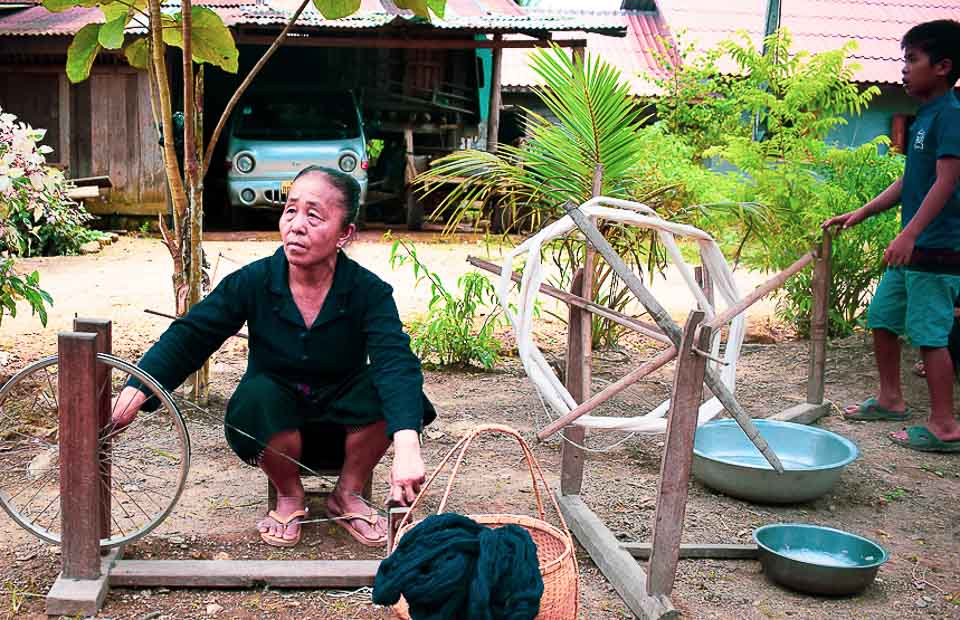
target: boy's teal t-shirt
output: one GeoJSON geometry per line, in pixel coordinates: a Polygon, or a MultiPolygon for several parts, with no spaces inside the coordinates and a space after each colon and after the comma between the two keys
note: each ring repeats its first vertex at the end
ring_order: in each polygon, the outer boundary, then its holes
{"type": "MultiPolygon", "coordinates": [[[[960,103],[952,89],[944,95],[921,106],[910,128],[901,198],[902,206],[902,227],[906,226],[919,209],[924,199],[936,180],[936,163],[938,159],[948,157],[960,157],[960,103]]],[[[960,185],[954,191],[941,212],[920,234],[915,245],[923,248],[960,249],[960,185]]]]}

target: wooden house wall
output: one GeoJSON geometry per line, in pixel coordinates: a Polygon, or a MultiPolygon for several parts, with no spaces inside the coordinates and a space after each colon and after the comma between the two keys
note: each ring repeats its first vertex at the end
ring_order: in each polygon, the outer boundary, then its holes
{"type": "MultiPolygon", "coordinates": [[[[63,62],[24,63],[0,63],[0,108],[13,113],[33,127],[48,129],[43,142],[55,149],[47,161],[64,169],[68,177],[109,176],[113,186],[104,199],[84,201],[86,208],[93,213],[134,215],[155,214],[166,210],[166,189],[161,154],[150,108],[148,79],[146,74],[122,65],[95,65],[88,80],[79,84],[69,84],[63,69],[63,62]]],[[[0,57],[4,48],[0,42],[0,57]]],[[[44,51],[50,51],[48,42],[44,51]]]]}

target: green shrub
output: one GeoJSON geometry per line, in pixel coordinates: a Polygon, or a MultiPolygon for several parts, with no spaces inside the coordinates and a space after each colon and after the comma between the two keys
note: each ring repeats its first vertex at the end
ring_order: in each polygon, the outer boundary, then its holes
{"type": "MultiPolygon", "coordinates": [[[[882,257],[886,248],[899,231],[899,220],[895,209],[873,217],[843,232],[833,240],[830,321],[830,336],[844,336],[850,334],[861,322],[868,302],[883,271],[882,257]]],[[[812,202],[804,217],[803,227],[814,226],[828,218],[860,207],[880,193],[903,173],[904,156],[892,153],[881,155],[872,142],[855,149],[827,148],[818,171],[816,187],[821,200],[812,202]]],[[[805,270],[787,282],[778,304],[778,317],[795,326],[802,335],[808,334],[811,303],[812,271],[805,270]]],[[[797,244],[784,235],[775,235],[767,246],[784,254],[798,251],[797,244]]]]}
{"type": "MultiPolygon", "coordinates": [[[[388,262],[394,268],[409,262],[419,285],[423,280],[430,284],[431,296],[426,315],[413,321],[408,327],[410,333],[412,350],[427,364],[443,367],[450,366],[478,366],[489,370],[498,362],[501,345],[494,332],[501,319],[494,287],[484,275],[471,271],[459,278],[457,283],[462,295],[457,296],[448,291],[437,274],[431,271],[421,262],[412,243],[394,238],[388,262]],[[477,328],[478,315],[488,307],[483,323],[477,328]]],[[[385,240],[393,239],[388,232],[385,240]]]]}
{"type": "Polygon", "coordinates": [[[21,257],[76,254],[82,244],[97,237],[98,233],[89,230],[83,225],[93,218],[80,206],[68,199],[65,193],[65,182],[61,172],[46,166],[45,155],[53,150],[49,146],[38,145],[45,132],[16,121],[16,116],[0,111],[0,250],[21,257]]]}
{"type": "MultiPolygon", "coordinates": [[[[689,188],[703,187],[703,172],[685,168],[690,159],[702,169],[708,161],[723,172],[707,172],[708,176],[724,178],[716,190],[734,203],[765,205],[765,217],[746,220],[738,215],[709,223],[705,228],[716,235],[727,253],[741,254],[731,244],[755,227],[755,241],[743,248],[743,261],[752,268],[770,272],[783,270],[815,245],[821,237],[820,224],[830,216],[855,209],[877,195],[902,173],[903,161],[899,155],[880,155],[878,147],[886,139],[879,139],[855,149],[834,148],[825,143],[830,131],[862,111],[879,91],[873,86],[861,90],[852,79],[857,66],[848,62],[853,44],[815,55],[791,49],[791,35],[783,30],[766,39],[766,53],[761,53],[745,34],[735,41],[725,41],[699,61],[681,63],[671,78],[661,82],[666,94],[656,104],[663,131],[693,150],[676,149],[675,163],[665,167],[678,173],[689,188]],[[736,80],[720,77],[716,62],[724,55],[736,63],[736,80]]],[[[831,335],[848,335],[856,325],[882,269],[881,254],[898,229],[895,212],[889,212],[846,231],[834,242],[831,323],[831,335]]],[[[812,273],[809,269],[794,277],[778,292],[778,315],[805,335],[809,327],[812,273]]]]}
{"type": "Polygon", "coordinates": [[[0,324],[6,313],[15,319],[17,311],[16,304],[18,300],[26,300],[31,308],[33,314],[38,315],[43,327],[47,322],[47,315],[45,304],[52,305],[53,301],[48,293],[39,288],[39,274],[35,271],[25,277],[21,277],[13,270],[14,258],[0,259],[0,324]]]}

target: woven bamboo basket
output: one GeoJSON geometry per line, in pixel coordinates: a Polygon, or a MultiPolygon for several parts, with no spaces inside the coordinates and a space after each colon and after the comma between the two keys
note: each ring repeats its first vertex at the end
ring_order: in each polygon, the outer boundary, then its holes
{"type": "MultiPolygon", "coordinates": [[[[579,594],[578,570],[571,535],[558,506],[547,484],[540,467],[528,445],[517,431],[504,425],[483,425],[475,428],[457,443],[439,464],[399,524],[393,548],[399,543],[401,537],[415,525],[411,516],[429,488],[451,459],[456,458],[443,495],[437,509],[438,514],[444,512],[455,480],[467,451],[474,439],[481,434],[502,434],[514,438],[519,443],[529,471],[539,517],[509,514],[473,514],[467,516],[481,524],[493,527],[511,524],[523,527],[530,535],[536,547],[544,588],[537,620],[575,620],[578,614],[579,594]],[[559,528],[547,522],[540,487],[552,503],[559,521],[559,528]]],[[[401,598],[393,608],[394,614],[402,620],[411,620],[405,600],[401,598]]]]}

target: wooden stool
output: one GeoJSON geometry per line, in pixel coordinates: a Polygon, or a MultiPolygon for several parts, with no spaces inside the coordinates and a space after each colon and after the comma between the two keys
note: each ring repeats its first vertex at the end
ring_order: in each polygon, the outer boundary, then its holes
{"type": "MultiPolygon", "coordinates": [[[[277,490],[269,480],[267,480],[268,511],[276,509],[277,495],[277,490]]],[[[340,467],[328,468],[315,469],[314,471],[322,477],[338,478],[340,474],[340,467]]],[[[361,496],[367,502],[372,504],[372,476],[366,482],[363,488],[361,496]]],[[[308,490],[305,488],[306,497],[324,497],[330,493],[324,490],[308,490]]],[[[301,476],[308,477],[316,477],[305,472],[301,471],[301,476]]]]}

